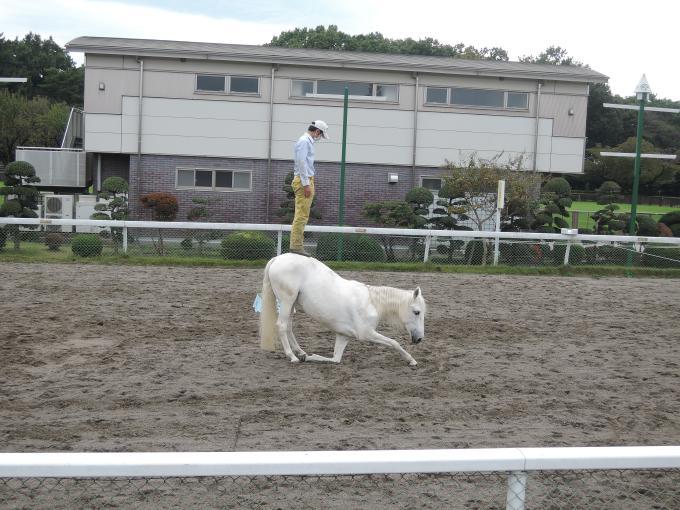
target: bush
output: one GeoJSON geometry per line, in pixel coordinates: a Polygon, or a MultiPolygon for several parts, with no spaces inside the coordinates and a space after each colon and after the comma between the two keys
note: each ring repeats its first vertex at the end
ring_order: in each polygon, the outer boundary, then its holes
{"type": "MultiPolygon", "coordinates": [[[[581,244],[571,244],[568,265],[580,265],[586,262],[586,250],[581,244]]],[[[555,265],[563,265],[567,244],[555,244],[552,254],[555,265]]]]}
{"type": "Polygon", "coordinates": [[[222,240],[221,245],[221,254],[223,258],[228,259],[250,260],[263,259],[268,259],[274,257],[276,253],[276,242],[265,234],[261,232],[236,232],[229,235],[222,240]]]}
{"type": "MultiPolygon", "coordinates": [[[[343,246],[343,260],[352,261],[385,261],[386,257],[383,249],[379,242],[370,236],[361,234],[349,234],[344,235],[343,246]]],[[[319,260],[337,260],[338,243],[340,238],[344,234],[328,233],[320,235],[317,243],[316,256],[319,260]]]]}
{"type": "Polygon", "coordinates": [[[50,232],[45,235],[45,243],[50,251],[58,251],[60,247],[64,244],[64,239],[61,233],[54,232],[50,232]]]}
{"type": "Polygon", "coordinates": [[[192,249],[193,246],[193,242],[191,238],[187,238],[183,240],[182,240],[180,244],[183,249],[188,251],[192,249]]]}
{"type": "MultiPolygon", "coordinates": [[[[472,240],[467,243],[465,250],[465,256],[464,263],[468,265],[482,265],[483,259],[484,241],[480,240],[472,240]]],[[[486,264],[489,264],[493,262],[494,247],[493,243],[487,242],[487,251],[486,264]]]]}
{"type": "Polygon", "coordinates": [[[501,262],[510,265],[535,265],[540,263],[541,257],[537,255],[534,245],[526,242],[501,242],[499,249],[501,262]]]}
{"type": "Polygon", "coordinates": [[[648,267],[663,268],[671,268],[680,269],[680,248],[657,246],[647,246],[642,256],[641,264],[648,267]]]}
{"type": "Polygon", "coordinates": [[[6,243],[7,233],[4,227],[0,227],[0,251],[2,251],[3,250],[6,243]]]}
{"type": "Polygon", "coordinates": [[[74,237],[72,244],[72,250],[74,254],[83,257],[89,257],[101,255],[103,248],[103,243],[100,237],[94,234],[84,234],[74,237]]]}

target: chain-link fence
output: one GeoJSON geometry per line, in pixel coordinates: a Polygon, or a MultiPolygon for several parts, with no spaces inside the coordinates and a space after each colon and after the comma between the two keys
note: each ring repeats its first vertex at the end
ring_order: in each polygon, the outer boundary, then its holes
{"type": "Polygon", "coordinates": [[[56,509],[93,508],[213,508],[346,509],[350,508],[373,509],[397,508],[410,509],[539,509],[543,510],[584,509],[614,510],[627,509],[680,509],[680,469],[670,470],[655,470],[549,471],[528,473],[523,489],[515,494],[507,481],[516,474],[504,472],[385,474],[327,476],[249,476],[54,478],[0,478],[0,507],[5,508],[56,509]]]}
{"type": "MultiPolygon", "coordinates": [[[[680,238],[582,235],[570,233],[556,234],[462,231],[420,230],[308,226],[305,235],[305,249],[319,259],[387,263],[410,262],[427,262],[444,265],[481,266],[497,265],[534,267],[551,266],[602,266],[668,269],[680,269],[680,238]]],[[[0,217],[0,250],[10,253],[53,259],[125,256],[182,258],[199,262],[222,260],[265,260],[287,251],[289,243],[289,225],[273,225],[139,222],[112,222],[88,220],[25,220],[0,217]]]]}

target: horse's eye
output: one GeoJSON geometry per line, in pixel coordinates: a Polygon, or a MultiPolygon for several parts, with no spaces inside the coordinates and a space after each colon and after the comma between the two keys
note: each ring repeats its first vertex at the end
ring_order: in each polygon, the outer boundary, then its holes
{"type": "Polygon", "coordinates": [[[421,312],[419,310],[415,310],[417,311],[414,311],[415,316],[416,315],[420,315],[421,312]]]}

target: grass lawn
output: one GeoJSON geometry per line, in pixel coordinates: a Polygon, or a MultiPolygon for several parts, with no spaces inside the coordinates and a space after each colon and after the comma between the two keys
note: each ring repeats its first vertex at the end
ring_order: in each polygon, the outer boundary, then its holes
{"type": "MultiPolygon", "coordinates": [[[[577,211],[579,212],[578,224],[577,228],[581,229],[594,228],[594,220],[590,217],[592,213],[605,207],[594,202],[588,201],[574,201],[568,211],[571,213],[577,211]]],[[[667,206],[643,205],[638,204],[637,213],[650,215],[657,221],[665,213],[678,210],[679,209],[667,206]]],[[[629,213],[632,205],[628,203],[618,203],[619,208],[616,213],[629,213]]],[[[571,217],[565,218],[567,222],[571,224],[571,217]]]]}

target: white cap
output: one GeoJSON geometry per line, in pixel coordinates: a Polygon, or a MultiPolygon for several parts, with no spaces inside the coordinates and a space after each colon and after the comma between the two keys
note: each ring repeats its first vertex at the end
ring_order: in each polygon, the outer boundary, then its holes
{"type": "Polygon", "coordinates": [[[311,123],[311,125],[312,125],[321,131],[323,139],[329,139],[327,132],[328,132],[328,127],[327,123],[322,120],[316,120],[311,123]]]}

